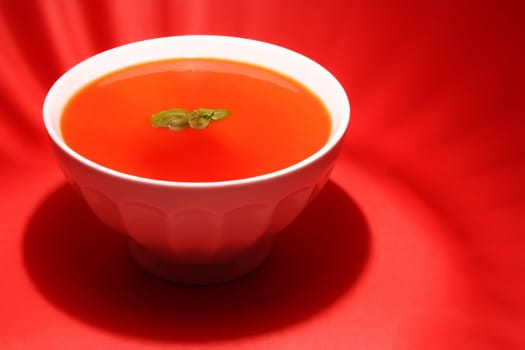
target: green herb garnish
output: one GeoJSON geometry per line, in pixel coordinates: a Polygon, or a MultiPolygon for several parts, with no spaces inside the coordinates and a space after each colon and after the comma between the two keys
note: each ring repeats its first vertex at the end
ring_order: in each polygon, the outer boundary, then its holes
{"type": "Polygon", "coordinates": [[[194,129],[202,129],[208,126],[211,121],[217,121],[222,119],[229,115],[230,111],[223,109],[217,109],[199,108],[194,110],[190,113],[188,110],[179,108],[164,110],[152,115],[151,121],[152,127],[166,127],[172,130],[180,130],[188,126],[194,129]]]}

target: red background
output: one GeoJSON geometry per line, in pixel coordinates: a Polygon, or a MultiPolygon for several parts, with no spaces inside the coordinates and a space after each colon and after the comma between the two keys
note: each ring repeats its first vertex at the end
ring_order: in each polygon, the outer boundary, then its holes
{"type": "Polygon", "coordinates": [[[22,1],[0,0],[0,349],[156,349],[173,348],[306,349],[525,349],[525,144],[524,97],[525,8],[523,1],[269,1],[196,0],[192,1],[22,1]],[[151,278],[137,269],[127,256],[125,239],[104,228],[67,186],[51,153],[41,120],[41,106],[47,89],[66,69],[95,53],[128,42],[160,36],[193,33],[236,35],[280,44],[311,57],[332,71],[347,89],[352,108],[351,123],[342,154],[329,185],[300,218],[282,233],[268,262],[259,270],[238,282],[206,288],[179,287],[151,278]]]}

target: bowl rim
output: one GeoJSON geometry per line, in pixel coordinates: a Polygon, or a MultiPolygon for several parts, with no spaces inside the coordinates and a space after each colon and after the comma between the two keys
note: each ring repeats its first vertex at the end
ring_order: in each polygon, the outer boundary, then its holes
{"type": "MultiPolygon", "coordinates": [[[[131,182],[138,182],[145,185],[191,188],[201,188],[220,187],[241,186],[257,182],[265,182],[288,175],[313,163],[327,154],[341,141],[347,130],[350,120],[350,103],[344,88],[334,75],[321,65],[312,59],[300,53],[279,45],[259,40],[227,35],[180,35],[159,37],[137,41],[117,46],[90,56],[71,67],[56,80],[46,94],[42,108],[44,125],[49,137],[64,152],[87,167],[119,179],[131,182]],[[163,180],[143,177],[122,172],[97,163],[81,155],[71,148],[55,130],[52,123],[51,99],[65,79],[75,73],[79,66],[85,66],[102,57],[111,55],[117,51],[130,49],[158,41],[195,40],[227,40],[241,42],[252,45],[265,46],[274,50],[278,50],[288,55],[292,55],[305,61],[312,65],[330,79],[343,98],[343,112],[338,127],[325,144],[313,154],[302,160],[287,167],[271,172],[251,177],[230,180],[201,182],[190,182],[163,180]]],[[[281,74],[286,74],[286,72],[277,72],[281,74]]],[[[240,58],[238,62],[244,62],[240,58]]]]}

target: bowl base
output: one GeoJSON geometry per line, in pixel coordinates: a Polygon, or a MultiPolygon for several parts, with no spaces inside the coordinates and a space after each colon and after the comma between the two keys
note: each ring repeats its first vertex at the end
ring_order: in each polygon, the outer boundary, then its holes
{"type": "Polygon", "coordinates": [[[210,264],[189,264],[160,258],[131,239],[129,241],[129,251],[134,261],[145,271],[153,275],[169,281],[189,285],[206,285],[226,282],[234,280],[243,276],[255,269],[265,261],[271,251],[272,243],[269,239],[259,241],[242,254],[233,259],[210,264]]]}

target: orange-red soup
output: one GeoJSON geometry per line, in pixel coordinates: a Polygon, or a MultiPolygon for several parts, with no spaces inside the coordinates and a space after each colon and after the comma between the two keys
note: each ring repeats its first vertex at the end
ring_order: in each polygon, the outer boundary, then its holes
{"type": "Polygon", "coordinates": [[[65,142],[79,154],[97,163],[120,172],[153,179],[196,182],[233,180],[261,175],[285,168],[306,158],[320,149],[328,140],[331,128],[328,112],[320,100],[304,86],[290,78],[257,66],[226,60],[191,58],[149,62],[113,72],[90,83],[73,96],[65,108],[61,122],[61,129],[65,142]],[[211,123],[204,129],[199,130],[188,128],[178,131],[151,127],[151,114],[170,108],[222,108],[230,110],[229,117],[211,123]]]}

